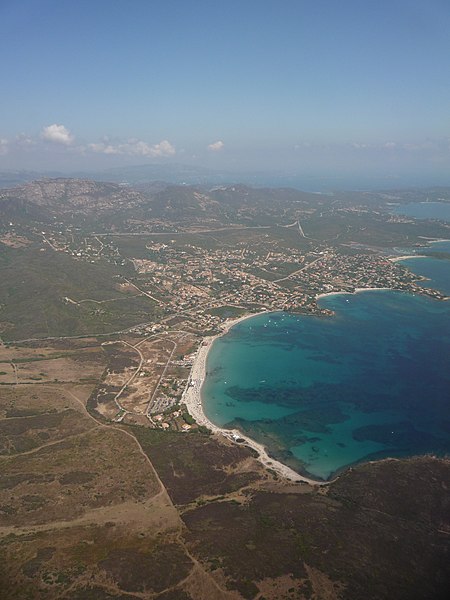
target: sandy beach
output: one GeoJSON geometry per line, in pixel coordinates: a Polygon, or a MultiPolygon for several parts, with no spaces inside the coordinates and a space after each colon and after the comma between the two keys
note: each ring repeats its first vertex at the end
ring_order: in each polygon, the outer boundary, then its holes
{"type": "MultiPolygon", "coordinates": [[[[263,314],[267,315],[273,312],[281,312],[268,310],[257,313],[249,314],[239,318],[226,321],[222,331],[219,335],[204,338],[196,353],[188,384],[181,400],[186,406],[189,413],[195,420],[197,424],[205,426],[215,434],[223,436],[236,443],[236,438],[243,440],[258,453],[258,458],[263,465],[275,471],[284,478],[294,482],[305,482],[312,485],[327,485],[332,482],[317,481],[299,474],[289,467],[274,459],[269,456],[264,446],[243,434],[238,430],[229,430],[221,428],[211,422],[206,416],[203,410],[201,391],[206,375],[206,363],[208,353],[216,339],[224,335],[236,324],[247,319],[263,314]]],[[[392,288],[384,287],[369,287],[365,288],[355,288],[354,292],[342,291],[334,291],[316,295],[316,300],[326,297],[341,294],[351,294],[368,291],[392,290],[392,288]]],[[[398,257],[393,260],[400,260],[407,257],[398,257]]]]}
{"type": "Polygon", "coordinates": [[[316,300],[326,297],[337,295],[346,294],[350,295],[353,294],[368,291],[396,291],[392,288],[386,287],[369,287],[365,288],[355,288],[355,290],[351,292],[347,291],[335,291],[323,293],[317,295],[316,300]]]}
{"type": "Polygon", "coordinates": [[[250,314],[237,319],[226,321],[222,334],[205,338],[198,350],[192,368],[189,383],[182,397],[182,401],[186,406],[189,413],[199,425],[203,425],[216,434],[221,435],[236,443],[236,439],[245,440],[246,444],[257,452],[259,461],[266,467],[273,470],[279,475],[293,482],[304,482],[313,485],[326,485],[330,482],[321,482],[310,479],[297,473],[292,469],[285,465],[269,457],[265,447],[244,435],[238,430],[229,430],[223,429],[213,424],[205,415],[203,409],[201,395],[201,389],[206,376],[206,362],[208,353],[212,345],[217,338],[227,333],[231,327],[242,321],[260,314],[267,314],[274,311],[267,311],[260,313],[250,314]]]}
{"type": "Polygon", "coordinates": [[[417,254],[413,254],[415,255],[405,255],[401,256],[391,257],[388,259],[392,262],[397,262],[409,259],[422,258],[430,258],[429,256],[417,254]]]}

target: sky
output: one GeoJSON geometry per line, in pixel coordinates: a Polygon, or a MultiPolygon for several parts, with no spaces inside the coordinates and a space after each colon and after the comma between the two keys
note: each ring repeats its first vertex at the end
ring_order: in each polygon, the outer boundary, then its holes
{"type": "Polygon", "coordinates": [[[149,0],[0,0],[0,169],[61,170],[96,169],[157,162],[186,164],[237,172],[252,171],[275,172],[307,177],[381,178],[411,180],[420,176],[426,185],[450,183],[450,2],[439,0],[149,0]]]}

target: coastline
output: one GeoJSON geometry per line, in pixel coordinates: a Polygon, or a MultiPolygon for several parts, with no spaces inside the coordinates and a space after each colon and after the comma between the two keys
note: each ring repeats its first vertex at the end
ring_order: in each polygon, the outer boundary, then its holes
{"type": "MultiPolygon", "coordinates": [[[[258,459],[266,468],[271,469],[284,478],[292,482],[303,483],[316,486],[325,486],[336,480],[344,469],[340,470],[329,480],[325,481],[312,479],[298,473],[288,466],[269,456],[265,447],[242,433],[237,429],[224,429],[211,422],[204,413],[201,394],[201,390],[206,376],[206,364],[208,354],[215,340],[228,333],[231,328],[243,321],[259,315],[265,315],[283,311],[279,310],[267,310],[248,314],[238,318],[225,321],[222,331],[217,335],[204,338],[196,353],[187,386],[180,401],[185,404],[188,412],[198,424],[206,427],[215,434],[223,436],[229,440],[236,443],[237,439],[244,440],[246,444],[258,453],[258,459]]],[[[314,300],[318,301],[322,298],[342,294],[354,294],[367,291],[397,291],[393,287],[366,287],[364,288],[357,288],[353,291],[335,291],[318,294],[314,300]]],[[[390,260],[397,261],[412,258],[427,258],[426,254],[410,256],[391,257],[390,260]]]]}
{"type": "Polygon", "coordinates": [[[316,300],[326,297],[337,295],[350,295],[362,292],[369,291],[397,291],[393,288],[387,287],[367,287],[365,288],[357,288],[353,291],[339,291],[325,292],[317,295],[316,300]]]}
{"type": "Polygon", "coordinates": [[[266,468],[271,469],[284,478],[292,482],[301,482],[316,486],[329,485],[330,481],[318,481],[301,475],[294,470],[269,456],[264,446],[243,434],[238,429],[230,430],[221,428],[212,423],[206,416],[203,410],[201,395],[201,389],[206,376],[206,363],[208,353],[216,339],[226,334],[236,324],[247,319],[263,314],[280,311],[263,311],[258,313],[252,313],[236,319],[226,321],[223,331],[219,335],[204,338],[197,352],[192,368],[188,384],[183,395],[181,402],[185,404],[189,413],[195,420],[197,424],[205,426],[215,434],[223,436],[236,443],[236,439],[243,439],[246,444],[258,453],[258,459],[266,468]]]}
{"type": "MultiPolygon", "coordinates": [[[[326,486],[333,482],[338,475],[327,481],[316,480],[305,476],[298,473],[286,465],[269,456],[265,447],[236,429],[231,430],[222,428],[211,422],[204,413],[201,394],[201,390],[206,376],[206,364],[208,354],[215,340],[227,334],[232,327],[245,320],[261,315],[266,315],[277,312],[282,312],[282,310],[268,310],[255,313],[250,313],[235,319],[230,319],[225,321],[222,331],[217,335],[203,338],[196,354],[186,388],[181,399],[181,403],[185,404],[187,411],[197,424],[208,428],[212,433],[225,437],[229,440],[236,443],[236,439],[242,439],[250,447],[258,453],[258,459],[266,468],[271,469],[284,478],[292,482],[301,483],[317,486],[326,486]]],[[[393,288],[372,288],[356,288],[353,292],[341,291],[328,292],[316,295],[316,301],[321,298],[341,294],[352,294],[367,291],[385,290],[389,291],[393,288]]]]}
{"type": "Polygon", "coordinates": [[[387,260],[389,260],[394,263],[399,262],[405,260],[419,258],[429,258],[429,256],[425,255],[415,254],[413,255],[404,255],[395,257],[391,257],[387,260]]]}

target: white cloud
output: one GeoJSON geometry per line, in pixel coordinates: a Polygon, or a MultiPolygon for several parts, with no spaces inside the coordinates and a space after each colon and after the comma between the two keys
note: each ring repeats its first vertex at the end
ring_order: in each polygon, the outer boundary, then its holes
{"type": "Polygon", "coordinates": [[[143,141],[135,139],[131,139],[123,143],[115,143],[106,139],[105,141],[98,143],[92,143],[87,147],[92,151],[98,153],[113,155],[143,156],[150,157],[165,157],[174,155],[176,151],[173,145],[168,140],[162,140],[159,144],[151,145],[143,141]]]}
{"type": "Polygon", "coordinates": [[[88,145],[88,148],[92,151],[96,153],[109,154],[121,154],[120,149],[119,151],[118,147],[108,143],[102,142],[100,143],[92,143],[88,145]]]}
{"type": "Polygon", "coordinates": [[[8,152],[9,148],[9,144],[8,140],[4,138],[0,138],[0,155],[6,155],[8,152]]]}
{"type": "Polygon", "coordinates": [[[389,141],[391,142],[386,142],[384,145],[384,147],[389,149],[391,148],[395,148],[397,147],[397,143],[395,142],[389,141]]]}
{"type": "Polygon", "coordinates": [[[224,142],[220,140],[217,141],[208,145],[208,150],[215,152],[221,151],[222,150],[224,146],[224,142]]]}
{"type": "Polygon", "coordinates": [[[431,150],[438,149],[439,145],[436,141],[427,140],[427,141],[415,143],[407,143],[403,144],[403,148],[410,151],[431,150]]]}
{"type": "Polygon", "coordinates": [[[158,144],[154,145],[151,149],[151,152],[152,150],[154,156],[170,156],[175,154],[175,149],[167,140],[163,140],[158,144]]]}
{"type": "Polygon", "coordinates": [[[36,141],[33,137],[29,136],[24,133],[19,133],[16,137],[14,141],[15,144],[20,147],[25,148],[31,147],[36,145],[36,141]]]}
{"type": "Polygon", "coordinates": [[[53,124],[46,127],[44,127],[41,133],[41,137],[45,140],[51,142],[66,145],[70,145],[73,141],[74,137],[70,132],[64,125],[53,124]]]}

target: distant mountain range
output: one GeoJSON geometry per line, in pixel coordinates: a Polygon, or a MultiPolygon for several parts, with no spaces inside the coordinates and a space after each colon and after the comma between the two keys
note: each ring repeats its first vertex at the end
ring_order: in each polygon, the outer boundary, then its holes
{"type": "MultiPolygon", "coordinates": [[[[169,222],[183,228],[187,226],[212,226],[237,224],[246,226],[291,225],[299,219],[332,206],[336,209],[346,207],[367,207],[386,210],[386,204],[421,201],[425,198],[431,201],[443,201],[450,196],[449,188],[430,188],[426,190],[406,190],[388,193],[372,192],[344,192],[331,195],[307,192],[292,188],[254,187],[242,184],[225,184],[213,185],[189,184],[179,185],[158,181],[135,184],[82,178],[52,177],[28,181],[12,187],[0,186],[0,224],[33,222],[49,223],[56,219],[96,231],[100,227],[110,230],[126,222],[128,231],[139,231],[147,228],[149,222],[162,224],[169,222]]],[[[23,172],[15,176],[28,179],[37,173],[23,172]]],[[[136,174],[142,172],[136,167],[136,174]]]]}
{"type": "Polygon", "coordinates": [[[161,182],[178,185],[228,185],[241,183],[252,186],[277,188],[286,187],[302,190],[325,193],[340,190],[376,190],[433,187],[440,185],[448,185],[448,181],[426,181],[421,179],[420,174],[413,177],[391,177],[386,174],[381,174],[377,177],[359,176],[355,174],[344,176],[337,174],[333,176],[293,173],[277,171],[232,171],[212,169],[176,163],[160,163],[126,166],[94,171],[48,171],[6,170],[0,171],[0,188],[12,187],[42,178],[69,178],[85,179],[129,185],[136,187],[147,186],[151,183],[153,187],[161,182]]]}
{"type": "Polygon", "coordinates": [[[240,184],[209,187],[200,185],[146,184],[135,186],[81,179],[59,177],[42,179],[13,187],[0,189],[0,224],[33,222],[49,223],[56,219],[96,230],[101,227],[115,228],[118,222],[127,223],[134,230],[138,230],[150,220],[154,221],[177,223],[181,226],[197,224],[216,225],[220,224],[265,225],[279,221],[285,224],[295,222],[299,215],[309,212],[319,206],[331,202],[329,197],[287,188],[272,189],[251,187],[240,184]]]}
{"type": "Polygon", "coordinates": [[[0,171],[0,188],[11,187],[39,179],[46,178],[68,178],[85,179],[134,185],[160,181],[173,184],[204,185],[227,183],[235,183],[240,180],[250,183],[256,183],[258,175],[243,174],[241,179],[239,174],[213,170],[180,164],[165,164],[161,163],[119,167],[104,170],[94,171],[59,172],[52,171],[46,172],[12,170],[0,171]]]}

